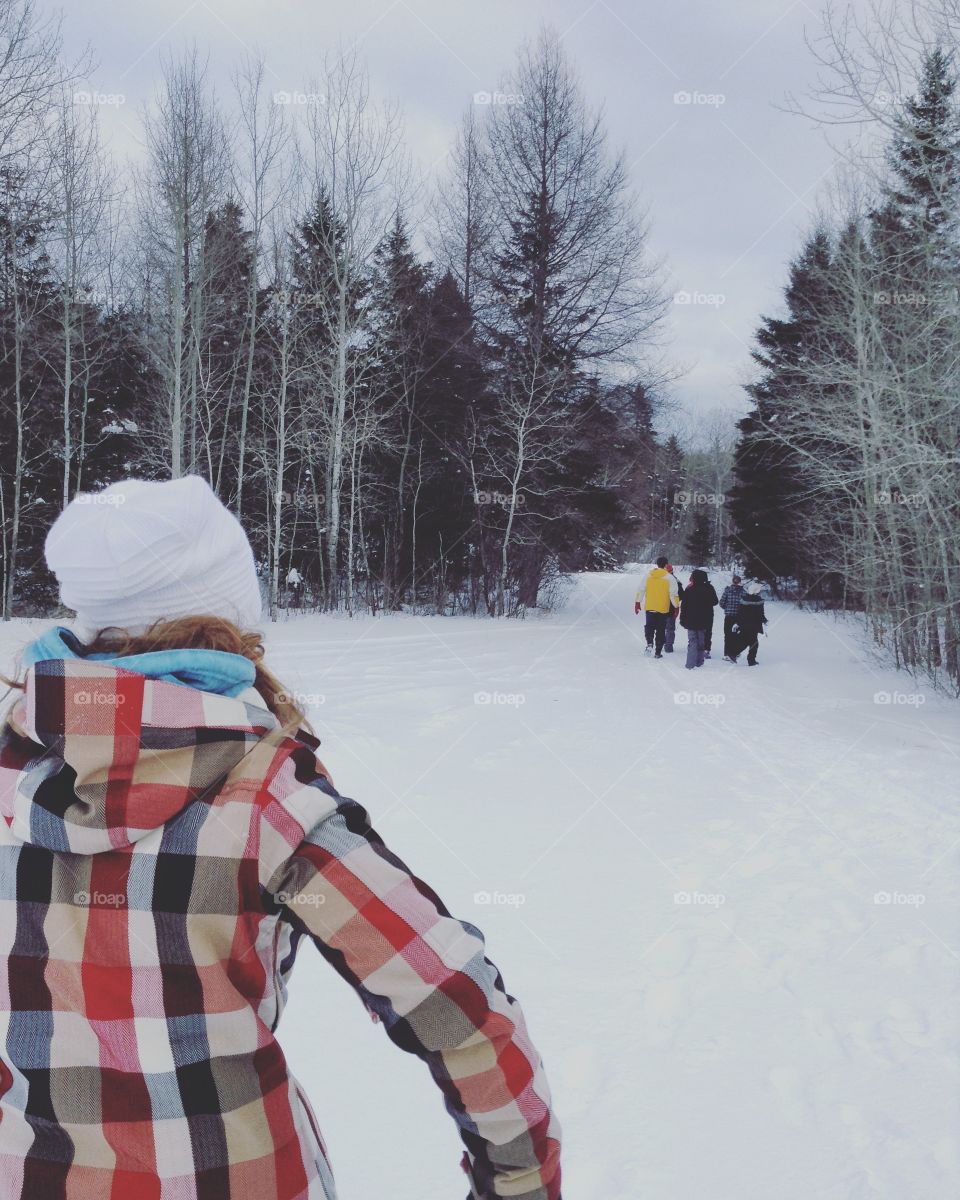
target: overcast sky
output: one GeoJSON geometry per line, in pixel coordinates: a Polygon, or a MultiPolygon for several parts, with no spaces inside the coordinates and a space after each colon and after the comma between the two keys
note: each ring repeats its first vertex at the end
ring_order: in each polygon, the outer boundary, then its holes
{"type": "Polygon", "coordinates": [[[750,340],[760,314],[776,307],[787,267],[811,221],[834,160],[821,131],[775,107],[787,91],[804,92],[816,74],[803,34],[819,26],[818,0],[481,0],[85,0],[66,9],[64,30],[68,52],[90,43],[99,65],[93,82],[99,90],[123,95],[123,105],[103,110],[108,138],[119,155],[137,154],[138,112],[157,90],[161,52],[195,42],[210,54],[211,75],[226,96],[230,71],[246,48],[264,53],[274,90],[302,89],[323,52],[341,39],[361,42],[376,90],[403,103],[410,149],[425,168],[439,170],[461,112],[477,91],[492,91],[519,43],[547,20],[563,35],[591,102],[604,105],[612,141],[625,149],[634,183],[649,208],[653,248],[668,264],[670,291],[693,299],[672,305],[669,319],[674,359],[690,368],[674,391],[691,412],[744,405],[741,384],[748,368],[750,340]],[[678,92],[693,102],[677,103],[678,92]]]}

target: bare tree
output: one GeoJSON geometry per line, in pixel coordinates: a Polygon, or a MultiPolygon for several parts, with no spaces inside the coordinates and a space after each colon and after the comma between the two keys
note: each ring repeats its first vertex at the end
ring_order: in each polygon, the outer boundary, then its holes
{"type": "Polygon", "coordinates": [[[316,259],[325,284],[312,298],[315,319],[324,335],[314,341],[310,362],[304,364],[321,410],[316,424],[324,430],[324,525],[326,546],[328,603],[336,607],[340,565],[341,508],[348,451],[347,431],[352,409],[364,389],[366,369],[361,358],[353,353],[362,330],[363,314],[357,301],[374,254],[396,208],[402,165],[400,116],[394,107],[376,104],[371,98],[368,76],[355,51],[342,51],[326,59],[321,82],[310,85],[319,101],[308,110],[308,160],[316,194],[325,194],[333,219],[317,229],[316,259]]]}
{"type": "MultiPolygon", "coordinates": [[[[665,310],[658,265],[648,259],[646,231],[629,188],[624,158],[610,154],[601,113],[589,111],[558,35],[544,29],[535,43],[524,45],[490,112],[486,161],[495,222],[481,264],[490,300],[481,311],[494,345],[502,349],[502,365],[496,376],[500,421],[509,438],[498,446],[498,472],[508,483],[496,611],[504,611],[512,541],[522,528],[529,542],[533,505],[520,514],[521,497],[531,500],[545,490],[540,480],[558,464],[562,446],[575,436],[574,421],[586,417],[570,403],[580,372],[606,364],[638,362],[652,341],[665,310]]],[[[543,555],[539,555],[527,583],[525,603],[533,601],[543,555]]],[[[554,518],[544,502],[537,516],[541,522],[554,518]]]]}
{"type": "MultiPolygon", "coordinates": [[[[283,108],[266,95],[264,79],[266,67],[262,58],[247,56],[233,77],[240,115],[240,149],[234,171],[234,192],[240,199],[252,237],[253,265],[249,278],[247,305],[247,326],[237,454],[236,505],[238,513],[242,511],[250,401],[258,334],[258,303],[262,262],[266,248],[264,240],[268,226],[288,201],[293,168],[287,154],[291,144],[291,133],[283,118],[283,108]]],[[[275,266],[281,279],[287,277],[281,262],[275,266]]]]}
{"type": "Polygon", "coordinates": [[[56,113],[58,99],[90,71],[90,55],[85,52],[70,64],[63,61],[62,54],[61,16],[40,17],[35,0],[0,0],[0,168],[8,169],[38,142],[44,140],[47,121],[56,113]]]}
{"type": "Polygon", "coordinates": [[[12,460],[5,455],[0,474],[0,523],[2,527],[2,617],[6,620],[12,615],[25,504],[24,481],[28,466],[24,427],[35,395],[25,363],[35,346],[37,320],[51,300],[47,291],[35,285],[35,256],[42,251],[35,235],[47,216],[52,166],[47,132],[57,113],[60,97],[90,67],[87,55],[68,65],[61,58],[61,21],[57,18],[40,19],[34,0],[0,0],[0,173],[5,223],[2,249],[2,290],[9,323],[4,348],[12,381],[4,401],[12,417],[10,430],[14,444],[12,460]]]}
{"type": "Polygon", "coordinates": [[[477,266],[492,233],[491,220],[492,201],[486,163],[484,132],[478,119],[476,105],[472,103],[462,117],[449,158],[449,170],[437,188],[433,206],[433,228],[431,240],[435,258],[454,275],[468,304],[473,304],[477,298],[477,266]]]}
{"type": "MultiPolygon", "coordinates": [[[[93,366],[88,345],[89,298],[98,306],[107,302],[106,289],[98,286],[109,258],[108,247],[104,245],[111,200],[110,169],[102,148],[96,105],[77,105],[71,95],[62,92],[48,132],[51,176],[49,193],[48,242],[52,265],[59,289],[58,322],[61,334],[59,354],[50,362],[61,381],[63,434],[62,503],[69,503],[74,455],[73,436],[73,393],[78,383],[83,391],[93,366]]],[[[85,439],[82,434],[80,450],[85,450],[85,439]]],[[[76,467],[82,472],[82,457],[76,467]]]]}
{"type": "Polygon", "coordinates": [[[169,436],[169,464],[174,478],[197,464],[197,355],[202,336],[202,281],[200,277],[206,216],[224,197],[230,174],[228,143],[221,114],[207,84],[207,66],[195,48],[178,59],[164,59],[162,85],[154,108],[145,114],[144,123],[149,162],[138,178],[138,199],[145,254],[144,279],[153,293],[155,335],[151,347],[164,384],[169,436]]]}

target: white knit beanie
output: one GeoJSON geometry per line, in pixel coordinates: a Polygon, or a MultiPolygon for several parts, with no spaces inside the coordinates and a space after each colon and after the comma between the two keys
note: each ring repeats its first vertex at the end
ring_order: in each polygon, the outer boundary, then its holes
{"type": "Polygon", "coordinates": [[[199,615],[221,616],[248,630],[258,625],[263,610],[252,550],[241,526],[201,477],[190,476],[170,481],[125,480],[96,493],[78,494],[51,527],[44,546],[47,563],[59,581],[62,603],[77,612],[78,635],[87,639],[106,627],[119,627],[137,635],[157,620],[199,615]]]}

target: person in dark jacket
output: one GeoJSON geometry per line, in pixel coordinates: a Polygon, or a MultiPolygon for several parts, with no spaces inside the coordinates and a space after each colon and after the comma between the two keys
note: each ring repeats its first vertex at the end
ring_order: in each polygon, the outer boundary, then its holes
{"type": "Polygon", "coordinates": [[[747,663],[751,666],[757,665],[758,642],[759,636],[763,631],[763,625],[767,623],[762,596],[762,583],[751,584],[751,594],[745,595],[741,601],[737,612],[732,659],[735,663],[744,649],[748,650],[747,663]]]}
{"type": "Polygon", "coordinates": [[[734,650],[735,636],[733,632],[739,607],[744,595],[741,576],[733,575],[731,584],[726,587],[721,595],[719,603],[724,612],[724,658],[728,661],[735,661],[734,650]]]}
{"type": "MultiPolygon", "coordinates": [[[[674,653],[677,618],[679,608],[671,607],[667,617],[663,648],[665,653],[674,653]]],[[[678,598],[678,603],[682,601],[684,589],[680,581],[676,579],[678,598]]],[[[676,574],[672,565],[668,564],[665,570],[676,578],[676,574]]]]}
{"type": "Polygon", "coordinates": [[[704,655],[705,659],[711,659],[712,643],[712,638],[715,609],[719,602],[714,587],[708,580],[707,585],[713,597],[713,606],[710,611],[708,626],[705,631],[704,646],[704,655]]]}
{"type": "Polygon", "coordinates": [[[709,583],[707,573],[701,569],[693,570],[689,586],[685,589],[681,603],[679,619],[681,624],[688,632],[687,656],[685,665],[688,670],[702,666],[705,660],[705,640],[707,628],[712,624],[714,606],[718,603],[715,591],[709,583]]]}

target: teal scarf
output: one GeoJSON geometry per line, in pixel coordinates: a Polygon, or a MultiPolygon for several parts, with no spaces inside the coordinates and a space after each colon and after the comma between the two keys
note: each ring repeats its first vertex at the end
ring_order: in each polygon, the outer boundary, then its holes
{"type": "Polygon", "coordinates": [[[253,662],[241,655],[206,649],[165,650],[125,656],[114,656],[104,653],[90,654],[73,632],[65,627],[55,627],[28,645],[23,654],[23,662],[28,668],[38,662],[54,659],[83,659],[103,662],[112,667],[127,670],[151,679],[178,684],[230,697],[236,697],[255,683],[255,667],[253,662]]]}

